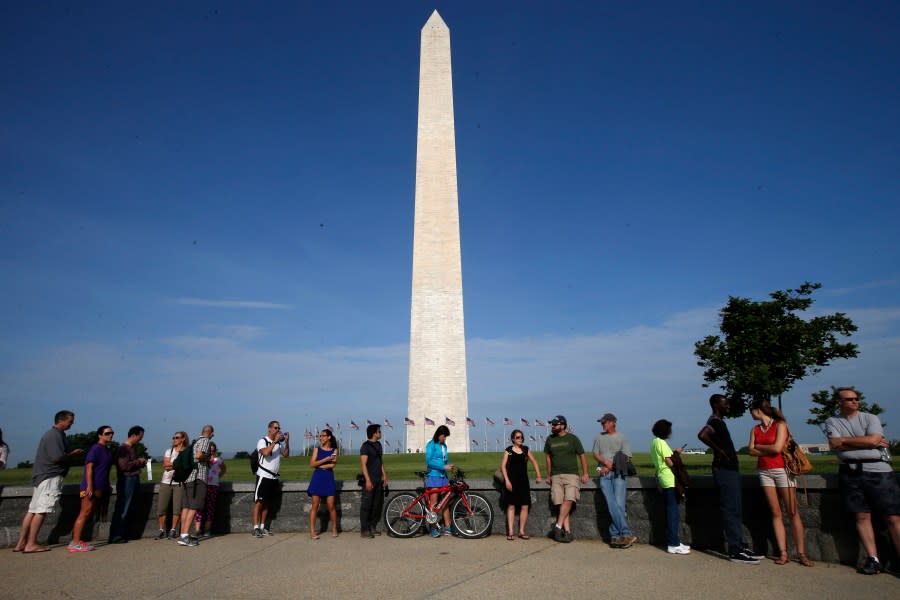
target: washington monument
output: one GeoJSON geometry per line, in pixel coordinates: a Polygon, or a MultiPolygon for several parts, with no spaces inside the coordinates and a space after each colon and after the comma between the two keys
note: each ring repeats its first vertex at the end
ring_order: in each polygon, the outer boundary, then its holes
{"type": "Polygon", "coordinates": [[[448,424],[451,434],[447,439],[448,450],[456,452],[469,451],[467,422],[468,408],[456,160],[450,41],[449,28],[435,10],[421,31],[421,43],[413,253],[408,417],[414,424],[407,423],[407,449],[423,449],[438,425],[448,424]],[[435,423],[426,424],[426,417],[435,423]]]}

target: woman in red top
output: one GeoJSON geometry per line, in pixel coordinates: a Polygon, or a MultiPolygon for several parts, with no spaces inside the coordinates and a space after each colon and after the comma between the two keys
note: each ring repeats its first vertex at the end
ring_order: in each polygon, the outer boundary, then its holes
{"type": "Polygon", "coordinates": [[[789,438],[788,426],[781,411],[771,406],[769,399],[753,400],[750,409],[752,418],[761,422],[751,430],[749,445],[749,454],[758,457],[758,469],[761,487],[771,510],[773,527],[779,550],[779,557],[774,562],[780,566],[789,562],[786,541],[786,533],[782,516],[781,503],[790,519],[793,539],[799,555],[798,560],[804,566],[812,567],[813,563],[805,556],[804,528],[799,514],[796,493],[796,482],[793,476],[786,470],[782,452],[789,438]]]}

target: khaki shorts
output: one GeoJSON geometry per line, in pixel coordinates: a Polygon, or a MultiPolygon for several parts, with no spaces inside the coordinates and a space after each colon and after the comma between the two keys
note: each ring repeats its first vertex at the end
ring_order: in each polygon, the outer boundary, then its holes
{"type": "Polygon", "coordinates": [[[579,502],[580,498],[580,479],[578,475],[570,474],[552,475],[551,492],[551,497],[553,505],[560,505],[565,501],[579,502]]]}
{"type": "Polygon", "coordinates": [[[28,512],[36,514],[48,514],[53,513],[62,489],[63,481],[63,476],[57,476],[46,479],[34,488],[32,499],[28,508],[28,512]]]}

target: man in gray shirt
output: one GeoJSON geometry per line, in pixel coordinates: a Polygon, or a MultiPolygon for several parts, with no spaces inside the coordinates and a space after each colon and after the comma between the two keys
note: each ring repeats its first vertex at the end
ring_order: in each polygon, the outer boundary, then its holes
{"type": "Polygon", "coordinates": [[[18,542],[14,548],[14,552],[32,553],[48,551],[49,547],[37,545],[37,534],[47,514],[53,513],[61,491],[64,478],[68,471],[68,461],[85,453],[83,449],[71,450],[65,433],[74,423],[74,413],[67,410],[56,412],[53,427],[42,436],[36,454],[32,471],[32,481],[34,488],[31,502],[21,524],[18,542]]]}
{"type": "Polygon", "coordinates": [[[615,548],[630,548],[636,539],[627,520],[626,501],[626,487],[627,465],[632,455],[627,437],[616,431],[617,419],[612,413],[606,413],[599,420],[604,432],[595,438],[592,451],[593,456],[598,464],[599,481],[601,490],[606,500],[611,518],[609,529],[611,538],[610,545],[615,548]]]}
{"type": "Polygon", "coordinates": [[[858,533],[867,555],[866,563],[858,569],[860,573],[872,575],[882,572],[883,568],[877,556],[877,549],[871,519],[873,509],[881,514],[886,522],[896,550],[900,551],[900,489],[886,449],[889,445],[883,434],[883,429],[879,419],[873,415],[859,411],[859,399],[857,391],[851,387],[843,387],[836,390],[834,399],[838,401],[840,414],[827,420],[824,426],[831,449],[835,450],[840,461],[839,474],[843,502],[846,510],[854,514],[858,533]]]}

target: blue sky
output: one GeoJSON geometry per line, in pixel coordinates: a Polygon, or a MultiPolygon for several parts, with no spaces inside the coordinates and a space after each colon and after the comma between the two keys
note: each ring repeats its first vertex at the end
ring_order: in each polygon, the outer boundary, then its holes
{"type": "MultiPolygon", "coordinates": [[[[471,437],[484,441],[484,418],[545,419],[564,413],[587,445],[598,430],[598,416],[613,411],[636,448],[648,448],[652,421],[664,417],[674,421],[673,443],[692,445],[709,409],[692,343],[717,330],[717,310],[733,295],[764,299],[770,291],[821,281],[814,313],[845,311],[859,326],[860,358],[834,364],[785,395],[786,412],[799,439],[818,442],[819,431],[805,425],[812,390],[852,383],[887,409],[888,437],[898,438],[896,370],[900,367],[900,179],[900,5],[894,2],[702,3],[501,2],[163,3],[144,5],[7,2],[0,10],[3,116],[0,126],[0,414],[14,462],[32,458],[37,439],[61,407],[77,411],[76,432],[111,423],[119,435],[140,422],[152,452],[161,453],[174,429],[195,433],[210,421],[224,450],[248,449],[272,417],[296,434],[319,424],[392,420],[386,439],[396,446],[406,408],[419,33],[434,7],[451,29],[470,410],[478,425],[471,437]]],[[[742,446],[752,423],[747,416],[730,425],[742,446]]],[[[500,426],[488,429],[489,445],[504,434],[500,426]]]]}

